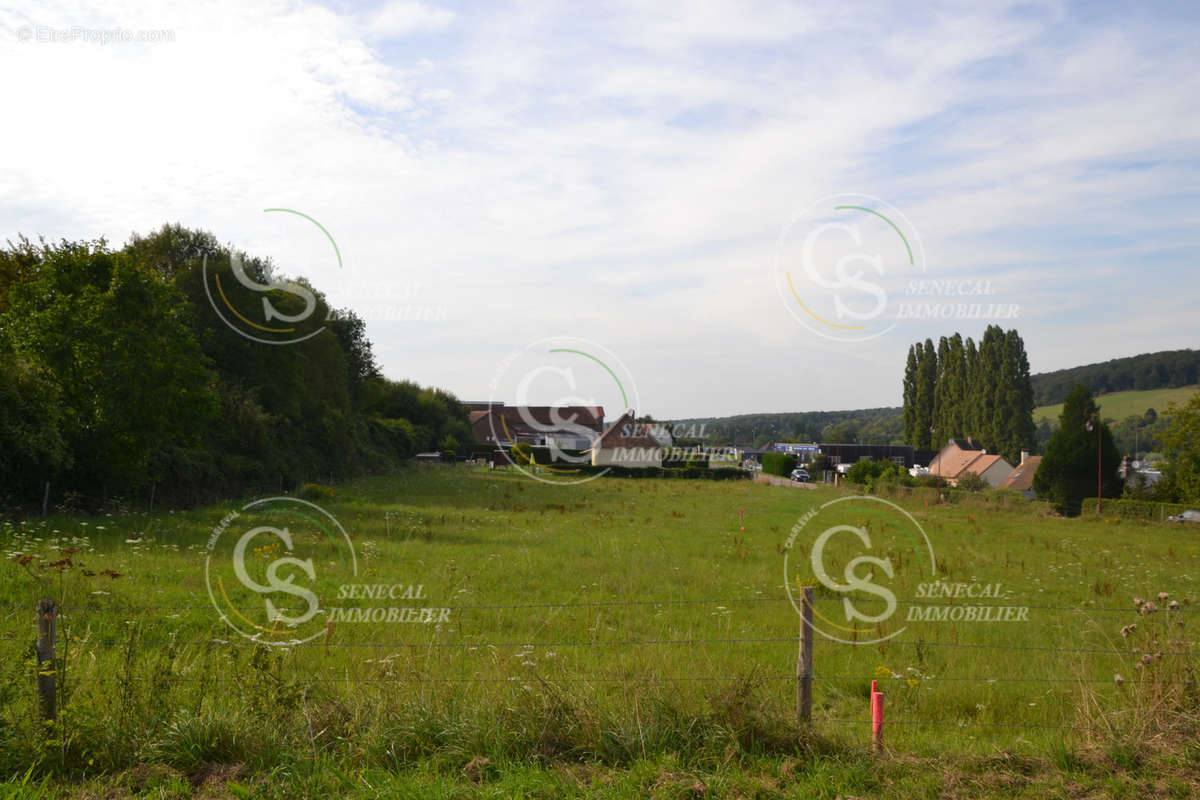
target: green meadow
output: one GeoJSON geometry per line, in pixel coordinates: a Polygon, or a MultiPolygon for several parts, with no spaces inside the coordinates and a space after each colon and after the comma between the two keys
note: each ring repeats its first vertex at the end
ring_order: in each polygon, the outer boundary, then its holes
{"type": "Polygon", "coordinates": [[[881,489],[876,499],[857,500],[845,489],[802,490],[738,481],[598,479],[578,485],[547,485],[517,472],[418,464],[399,472],[336,486],[312,508],[286,501],[247,507],[255,498],[187,511],[48,516],[0,521],[0,779],[0,797],[396,797],[1093,797],[1191,796],[1200,787],[1195,644],[1200,593],[1200,530],[1109,518],[1060,519],[1042,505],[1003,492],[945,497],[932,490],[881,489]],[[35,606],[44,597],[57,601],[58,715],[53,724],[40,720],[35,685],[35,606]],[[788,597],[814,584],[817,622],[811,726],[795,719],[798,614],[788,597]],[[868,691],[874,679],[886,696],[885,750],[872,753],[868,691]],[[235,541],[256,528],[243,554],[250,582],[291,591],[253,592],[232,568],[235,541]],[[816,579],[814,549],[830,583],[870,576],[874,585],[838,593],[816,579]],[[339,613],[310,616],[301,585],[339,613]]]}
{"type": "MultiPolygon", "coordinates": [[[[1120,421],[1134,415],[1141,416],[1151,407],[1159,414],[1163,414],[1171,403],[1182,406],[1200,389],[1198,385],[1184,387],[1115,392],[1097,395],[1095,399],[1104,418],[1120,421]]],[[[1035,423],[1046,420],[1056,425],[1062,412],[1062,404],[1036,407],[1033,413],[1035,423]]]]}

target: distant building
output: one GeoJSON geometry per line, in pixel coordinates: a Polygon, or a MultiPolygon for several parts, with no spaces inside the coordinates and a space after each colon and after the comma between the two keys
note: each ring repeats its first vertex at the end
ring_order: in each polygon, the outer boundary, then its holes
{"type": "MultiPolygon", "coordinates": [[[[1002,483],[1013,470],[1013,465],[1001,456],[997,454],[988,454],[984,453],[975,459],[959,474],[958,479],[969,473],[979,475],[987,485],[993,488],[999,487],[1002,483]]],[[[957,483],[957,479],[953,482],[957,483]]]]}
{"type": "Polygon", "coordinates": [[[623,414],[595,440],[591,446],[592,466],[650,467],[662,467],[664,446],[668,444],[653,435],[662,427],[655,423],[637,423],[633,409],[623,414]]]}
{"type": "Polygon", "coordinates": [[[910,445],[845,444],[835,443],[809,443],[775,442],[768,446],[764,452],[776,452],[795,455],[800,463],[810,463],[817,454],[823,454],[833,466],[849,465],[861,460],[869,460],[892,461],[904,469],[914,467],[916,450],[910,445]]]}
{"type": "Polygon", "coordinates": [[[820,445],[815,443],[807,444],[783,442],[776,442],[771,445],[771,451],[792,455],[796,456],[799,462],[804,463],[810,462],[814,457],[820,453],[820,445]]]}
{"type": "Polygon", "coordinates": [[[604,408],[596,406],[512,406],[499,402],[468,402],[469,418],[473,433],[479,441],[507,448],[518,443],[526,443],[532,446],[556,446],[563,449],[587,450],[604,430],[604,408]]]}
{"type": "Polygon", "coordinates": [[[1013,466],[999,455],[989,454],[969,436],[965,442],[950,440],[930,463],[929,467],[930,475],[945,481],[951,485],[956,485],[959,479],[969,473],[978,474],[989,486],[998,487],[1013,470],[1013,466]]]}
{"type": "Polygon", "coordinates": [[[1032,486],[1033,480],[1042,460],[1042,456],[1030,456],[1023,450],[1021,463],[1017,465],[1001,483],[999,488],[1007,488],[1019,491],[1031,500],[1034,496],[1034,491],[1032,486]]]}
{"type": "Polygon", "coordinates": [[[1162,472],[1156,468],[1151,462],[1134,460],[1126,457],[1121,465],[1120,473],[1127,486],[1135,490],[1142,489],[1152,486],[1162,478],[1162,472]]]}

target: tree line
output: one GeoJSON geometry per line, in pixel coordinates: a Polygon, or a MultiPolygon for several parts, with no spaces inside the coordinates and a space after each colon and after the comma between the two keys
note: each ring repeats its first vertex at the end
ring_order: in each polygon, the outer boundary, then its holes
{"type": "Polygon", "coordinates": [[[854,410],[768,413],[748,414],[718,418],[700,418],[675,420],[673,424],[685,426],[692,430],[703,428],[704,443],[714,446],[736,445],[740,447],[761,447],[776,441],[882,444],[900,444],[902,437],[901,415],[898,406],[854,410]]]}
{"type": "MultiPolygon", "coordinates": [[[[223,247],[211,233],[169,225],[114,250],[105,240],[46,243],[21,238],[0,249],[0,504],[40,503],[45,483],[51,483],[56,502],[85,504],[155,494],[164,501],[190,503],[388,469],[418,451],[472,441],[465,407],[447,392],[381,376],[362,320],[351,311],[331,309],[321,291],[301,280],[317,303],[312,318],[326,329],[295,345],[271,346],[248,339],[224,323],[209,303],[202,268],[219,277],[233,307],[249,308],[263,299],[231,279],[232,258],[239,257],[246,273],[262,284],[272,279],[272,262],[223,247]]],[[[274,289],[265,295],[284,313],[296,310],[297,297],[274,289]]]]}
{"type": "Polygon", "coordinates": [[[1083,384],[1093,395],[1122,391],[1185,387],[1200,383],[1200,350],[1186,349],[1151,353],[1033,375],[1034,402],[1036,406],[1062,404],[1075,384],[1083,384]]]}
{"type": "Polygon", "coordinates": [[[1023,341],[1016,330],[1005,331],[997,325],[990,325],[977,345],[970,337],[964,338],[959,334],[940,338],[936,348],[931,339],[909,346],[903,381],[903,420],[904,442],[920,449],[939,449],[951,439],[960,440],[972,437],[991,452],[998,453],[1016,464],[1022,451],[1032,450],[1035,442],[1034,401],[1028,360],[1023,341]]]}

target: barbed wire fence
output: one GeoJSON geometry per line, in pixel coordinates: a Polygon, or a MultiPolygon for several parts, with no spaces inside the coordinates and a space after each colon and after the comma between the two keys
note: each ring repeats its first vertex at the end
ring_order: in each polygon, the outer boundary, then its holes
{"type": "MultiPolygon", "coordinates": [[[[816,636],[810,617],[801,614],[796,636],[681,636],[594,638],[488,638],[410,641],[332,641],[329,636],[311,641],[282,643],[285,651],[340,648],[347,653],[384,650],[469,651],[541,648],[594,648],[711,647],[731,645],[792,644],[799,648],[795,671],[764,668],[754,678],[767,683],[795,683],[797,700],[796,715],[801,724],[864,726],[871,722],[877,747],[882,745],[882,732],[887,726],[1081,731],[1094,727],[1084,723],[1060,724],[1036,721],[998,722],[969,719],[912,718],[904,715],[875,719],[867,712],[862,717],[822,716],[812,723],[812,687],[843,683],[861,687],[882,680],[906,676],[823,673],[821,653],[831,647],[854,647],[854,643],[816,636]]],[[[35,609],[15,603],[0,604],[10,629],[0,632],[0,639],[19,640],[30,636],[14,624],[34,611],[39,711],[45,718],[54,719],[60,694],[59,638],[72,647],[119,648],[131,645],[128,637],[65,634],[58,622],[93,615],[139,616],[159,620],[186,612],[214,611],[212,604],[107,604],[90,601],[73,605],[44,598],[35,609]]],[[[463,604],[444,607],[456,612],[648,608],[791,604],[789,596],[579,601],[552,603],[463,604]]],[[[890,647],[939,648],[978,652],[1052,653],[1077,656],[1109,656],[1129,659],[1141,652],[1134,648],[1041,645],[1018,642],[975,642],[890,638],[883,641],[890,647]]],[[[478,685],[520,682],[524,677],[475,675],[452,677],[414,674],[410,675],[333,677],[307,674],[302,682],[312,685],[343,685],[351,682],[375,685],[478,685]]],[[[723,683],[733,679],[732,675],[591,672],[535,677],[551,684],[723,683]]],[[[985,678],[957,675],[920,675],[918,684],[976,684],[1078,686],[1113,684],[1112,678],[1012,675],[985,678]]],[[[185,684],[237,684],[241,678],[168,674],[150,678],[122,675],[76,674],[72,669],[69,685],[102,685],[122,681],[185,684]]],[[[199,637],[136,638],[136,648],[258,648],[267,642],[238,637],[199,637]]],[[[1085,617],[1133,613],[1135,608],[1100,605],[1031,605],[1024,608],[1078,614],[1085,617]]],[[[1145,684],[1196,687],[1196,677],[1189,670],[1184,677],[1137,678],[1145,684]]],[[[1190,642],[1177,640],[1178,649],[1157,650],[1154,658],[1175,657],[1192,659],[1190,642]]],[[[945,606],[945,602],[910,597],[896,603],[916,607],[945,606]]],[[[1199,613],[1200,608],[1181,606],[1167,610],[1182,620],[1199,613]]],[[[800,601],[810,609],[815,601],[810,588],[800,601]]],[[[971,601],[971,605],[1003,607],[1008,604],[971,601]]]]}

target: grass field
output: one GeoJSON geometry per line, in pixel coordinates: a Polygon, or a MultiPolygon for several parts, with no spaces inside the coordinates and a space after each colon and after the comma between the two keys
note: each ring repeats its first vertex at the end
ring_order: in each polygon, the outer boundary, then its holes
{"type": "MultiPolygon", "coordinates": [[[[1120,421],[1132,415],[1143,415],[1147,409],[1154,408],[1159,415],[1165,412],[1169,403],[1174,402],[1178,405],[1184,405],[1200,388],[1200,384],[1186,387],[1137,391],[1117,392],[1099,395],[1095,398],[1105,418],[1120,421]]],[[[1055,424],[1062,412],[1062,404],[1036,407],[1033,415],[1036,424],[1046,419],[1055,424]]]]}
{"type": "MultiPolygon", "coordinates": [[[[319,503],[350,535],[354,558],[334,525],[315,511],[291,514],[236,503],[185,512],[86,517],[63,515],[0,523],[0,779],[0,798],[45,796],[434,797],[1096,797],[1193,796],[1200,786],[1194,646],[1200,574],[1200,539],[1176,526],[1103,519],[1061,519],[1017,496],[981,496],[940,504],[933,492],[892,497],[927,534],[934,558],[899,512],[864,501],[834,503],[818,521],[866,528],[874,549],[852,548],[853,536],[831,539],[822,560],[837,580],[856,552],[888,557],[898,606],[894,616],[841,638],[895,638],[870,645],[816,638],[813,727],[794,721],[798,619],[783,586],[809,581],[816,528],[804,524],[789,551],[786,541],[805,513],[846,495],[734,482],[599,479],[579,486],[549,486],[520,475],[461,467],[416,466],[401,473],[342,485],[319,503]],[[261,524],[291,530],[297,558],[313,557],[322,606],[429,606],[431,622],[304,622],[294,629],[269,623],[261,596],[238,588],[226,567],[239,534],[261,524]],[[45,596],[59,601],[60,714],[54,726],[38,722],[32,653],[35,604],[45,596]],[[1000,622],[910,620],[931,602],[919,598],[934,581],[997,586],[997,597],[976,603],[1026,608],[1023,619],[1000,622]],[[887,699],[886,753],[871,754],[868,690],[877,678],[887,699]],[[400,599],[336,598],[346,583],[403,587],[400,599]],[[230,629],[210,600],[209,584],[230,620],[270,642],[316,636],[287,648],[258,645],[230,629]],[[1139,615],[1131,598],[1155,598],[1164,591],[1182,608],[1139,615]]],[[[276,537],[261,534],[247,551],[248,573],[261,583],[271,562],[289,555],[276,537]]],[[[816,609],[822,627],[837,633],[846,623],[842,596],[818,584],[816,609]]],[[[857,608],[881,610],[880,598],[857,591],[857,608]]]]}

